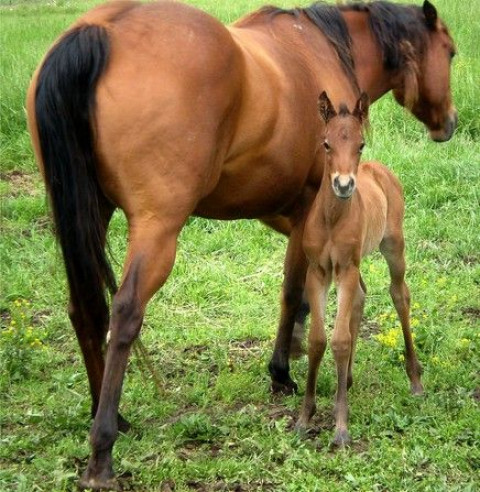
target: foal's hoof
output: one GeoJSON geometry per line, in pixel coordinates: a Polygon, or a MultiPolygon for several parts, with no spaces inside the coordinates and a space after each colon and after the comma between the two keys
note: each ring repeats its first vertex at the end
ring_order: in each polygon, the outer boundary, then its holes
{"type": "Polygon", "coordinates": [[[296,383],[290,378],[284,382],[280,382],[278,381],[272,380],[271,385],[271,391],[273,394],[277,394],[292,395],[297,393],[298,387],[296,383]]]}
{"type": "Polygon", "coordinates": [[[331,443],[331,448],[334,449],[341,449],[346,447],[350,445],[351,443],[351,439],[347,430],[342,430],[344,431],[337,431],[331,443]]]}

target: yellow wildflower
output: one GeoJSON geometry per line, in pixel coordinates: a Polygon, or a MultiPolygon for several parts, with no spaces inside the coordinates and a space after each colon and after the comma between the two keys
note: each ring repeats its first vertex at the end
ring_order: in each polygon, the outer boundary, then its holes
{"type": "Polygon", "coordinates": [[[394,348],[398,345],[400,333],[400,330],[397,328],[393,328],[384,333],[380,333],[374,337],[383,345],[390,348],[394,348]]]}

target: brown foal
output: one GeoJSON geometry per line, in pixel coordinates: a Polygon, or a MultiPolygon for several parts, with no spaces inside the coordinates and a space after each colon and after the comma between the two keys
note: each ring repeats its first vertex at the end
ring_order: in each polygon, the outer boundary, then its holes
{"type": "Polygon", "coordinates": [[[327,293],[333,276],[338,288],[338,310],[331,343],[337,369],[337,388],[335,409],[336,429],[333,444],[341,447],[350,442],[347,426],[348,413],[347,392],[352,383],[352,369],[357,335],[362,316],[366,290],[360,276],[359,266],[362,257],[379,248],[388,263],[391,279],[390,293],[401,323],[406,347],[406,370],[411,382],[412,393],[418,395],[423,393],[421,378],[421,368],[415,353],[409,321],[409,291],[404,279],[405,273],[404,238],[402,225],[404,212],[404,203],[401,186],[397,178],[384,166],[375,162],[359,163],[364,143],[363,126],[368,114],[368,96],[363,92],[352,112],[342,103],[337,111],[324,91],[318,101],[320,114],[326,125],[323,145],[327,153],[325,175],[307,220],[303,244],[309,263],[306,284],[306,289],[311,309],[312,325],[310,330],[308,355],[309,361],[307,387],[302,409],[297,425],[299,431],[304,430],[315,411],[315,397],[318,368],[323,356],[327,342],[324,324],[327,293]]]}

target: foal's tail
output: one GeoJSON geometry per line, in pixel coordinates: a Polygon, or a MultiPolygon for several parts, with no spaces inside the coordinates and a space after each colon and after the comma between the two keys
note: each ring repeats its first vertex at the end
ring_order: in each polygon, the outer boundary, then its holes
{"type": "Polygon", "coordinates": [[[96,169],[97,163],[94,128],[95,94],[97,83],[106,68],[109,57],[109,39],[105,27],[96,25],[79,25],[66,33],[49,52],[38,73],[36,86],[31,86],[30,91],[35,90],[34,107],[28,110],[36,116],[29,115],[32,134],[38,133],[37,157],[42,161],[46,186],[50,197],[56,229],[56,234],[61,246],[72,300],[82,316],[90,318],[100,311],[104,314],[106,307],[106,287],[114,294],[116,290],[114,274],[105,253],[105,234],[108,221],[102,213],[102,207],[108,202],[99,185],[96,169]]]}

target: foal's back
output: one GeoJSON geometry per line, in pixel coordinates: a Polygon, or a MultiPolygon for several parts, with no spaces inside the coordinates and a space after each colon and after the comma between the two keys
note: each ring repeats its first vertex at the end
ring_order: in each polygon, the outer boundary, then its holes
{"type": "Polygon", "coordinates": [[[385,165],[375,161],[370,161],[359,164],[357,180],[357,190],[363,203],[364,217],[364,232],[362,252],[362,256],[366,255],[378,248],[382,240],[396,234],[402,228],[404,212],[403,190],[399,180],[385,165]]]}

